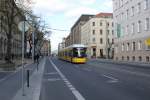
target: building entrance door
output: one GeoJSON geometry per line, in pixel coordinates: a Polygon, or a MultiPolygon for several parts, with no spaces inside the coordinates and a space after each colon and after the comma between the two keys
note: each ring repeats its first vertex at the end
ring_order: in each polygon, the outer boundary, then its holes
{"type": "Polygon", "coordinates": [[[103,49],[100,49],[100,57],[103,58],[103,49]]]}
{"type": "Polygon", "coordinates": [[[96,58],[96,48],[93,48],[93,53],[92,58],[96,58]]]}

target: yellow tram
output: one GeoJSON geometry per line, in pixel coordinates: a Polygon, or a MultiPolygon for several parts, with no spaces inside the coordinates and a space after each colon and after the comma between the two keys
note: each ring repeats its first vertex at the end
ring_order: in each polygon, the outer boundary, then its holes
{"type": "Polygon", "coordinates": [[[58,50],[58,58],[60,59],[74,63],[86,63],[87,61],[87,55],[86,54],[87,46],[80,44],[75,44],[73,45],[72,45],[63,49],[58,50]]]}

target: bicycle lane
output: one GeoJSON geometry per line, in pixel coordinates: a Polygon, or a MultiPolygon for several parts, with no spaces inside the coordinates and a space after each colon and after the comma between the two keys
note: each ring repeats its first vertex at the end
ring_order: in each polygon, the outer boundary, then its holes
{"type": "Polygon", "coordinates": [[[50,60],[51,59],[47,59],[45,65],[44,76],[43,74],[42,88],[40,98],[40,100],[77,100],[76,98],[67,86],[59,73],[54,67],[54,66],[50,60]]]}

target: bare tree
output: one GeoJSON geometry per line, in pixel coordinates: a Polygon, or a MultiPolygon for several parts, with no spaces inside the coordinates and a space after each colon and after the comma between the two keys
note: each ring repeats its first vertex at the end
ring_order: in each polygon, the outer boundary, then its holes
{"type": "Polygon", "coordinates": [[[19,20],[20,21],[25,19],[24,11],[25,12],[26,12],[28,11],[24,9],[25,4],[24,6],[23,4],[25,3],[21,0],[2,0],[0,4],[1,10],[0,8],[0,13],[4,16],[1,18],[3,18],[2,20],[5,24],[2,25],[2,28],[6,34],[7,38],[7,51],[5,59],[7,63],[11,63],[12,61],[11,62],[12,48],[12,39],[14,32],[17,32],[15,31],[19,32],[17,27],[18,27],[19,20]]]}

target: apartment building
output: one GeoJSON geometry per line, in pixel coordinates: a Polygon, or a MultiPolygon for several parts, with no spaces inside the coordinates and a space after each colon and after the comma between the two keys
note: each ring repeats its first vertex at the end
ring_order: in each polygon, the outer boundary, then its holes
{"type": "Polygon", "coordinates": [[[70,33],[71,39],[72,39],[71,44],[80,44],[81,42],[81,26],[86,23],[89,19],[93,17],[95,15],[81,15],[80,17],[76,22],[71,29],[71,35],[70,33]]]}
{"type": "Polygon", "coordinates": [[[41,54],[45,56],[47,56],[51,54],[51,45],[50,40],[46,40],[46,38],[43,42],[43,45],[41,49],[41,54]]]}
{"type": "Polygon", "coordinates": [[[65,38],[65,47],[67,47],[71,45],[71,41],[72,41],[70,34],[65,38]]]}
{"type": "Polygon", "coordinates": [[[144,62],[150,62],[150,0],[113,0],[114,21],[115,29],[115,50],[114,59],[119,60],[127,61],[144,62]]]}
{"type": "Polygon", "coordinates": [[[81,28],[81,44],[83,44],[87,45],[88,49],[87,50],[87,54],[89,58],[94,57],[94,58],[97,57],[104,58],[109,57],[111,58],[113,54],[113,41],[114,43],[113,37],[114,33],[113,26],[113,14],[111,13],[100,13],[96,15],[84,24],[81,28]]]}

